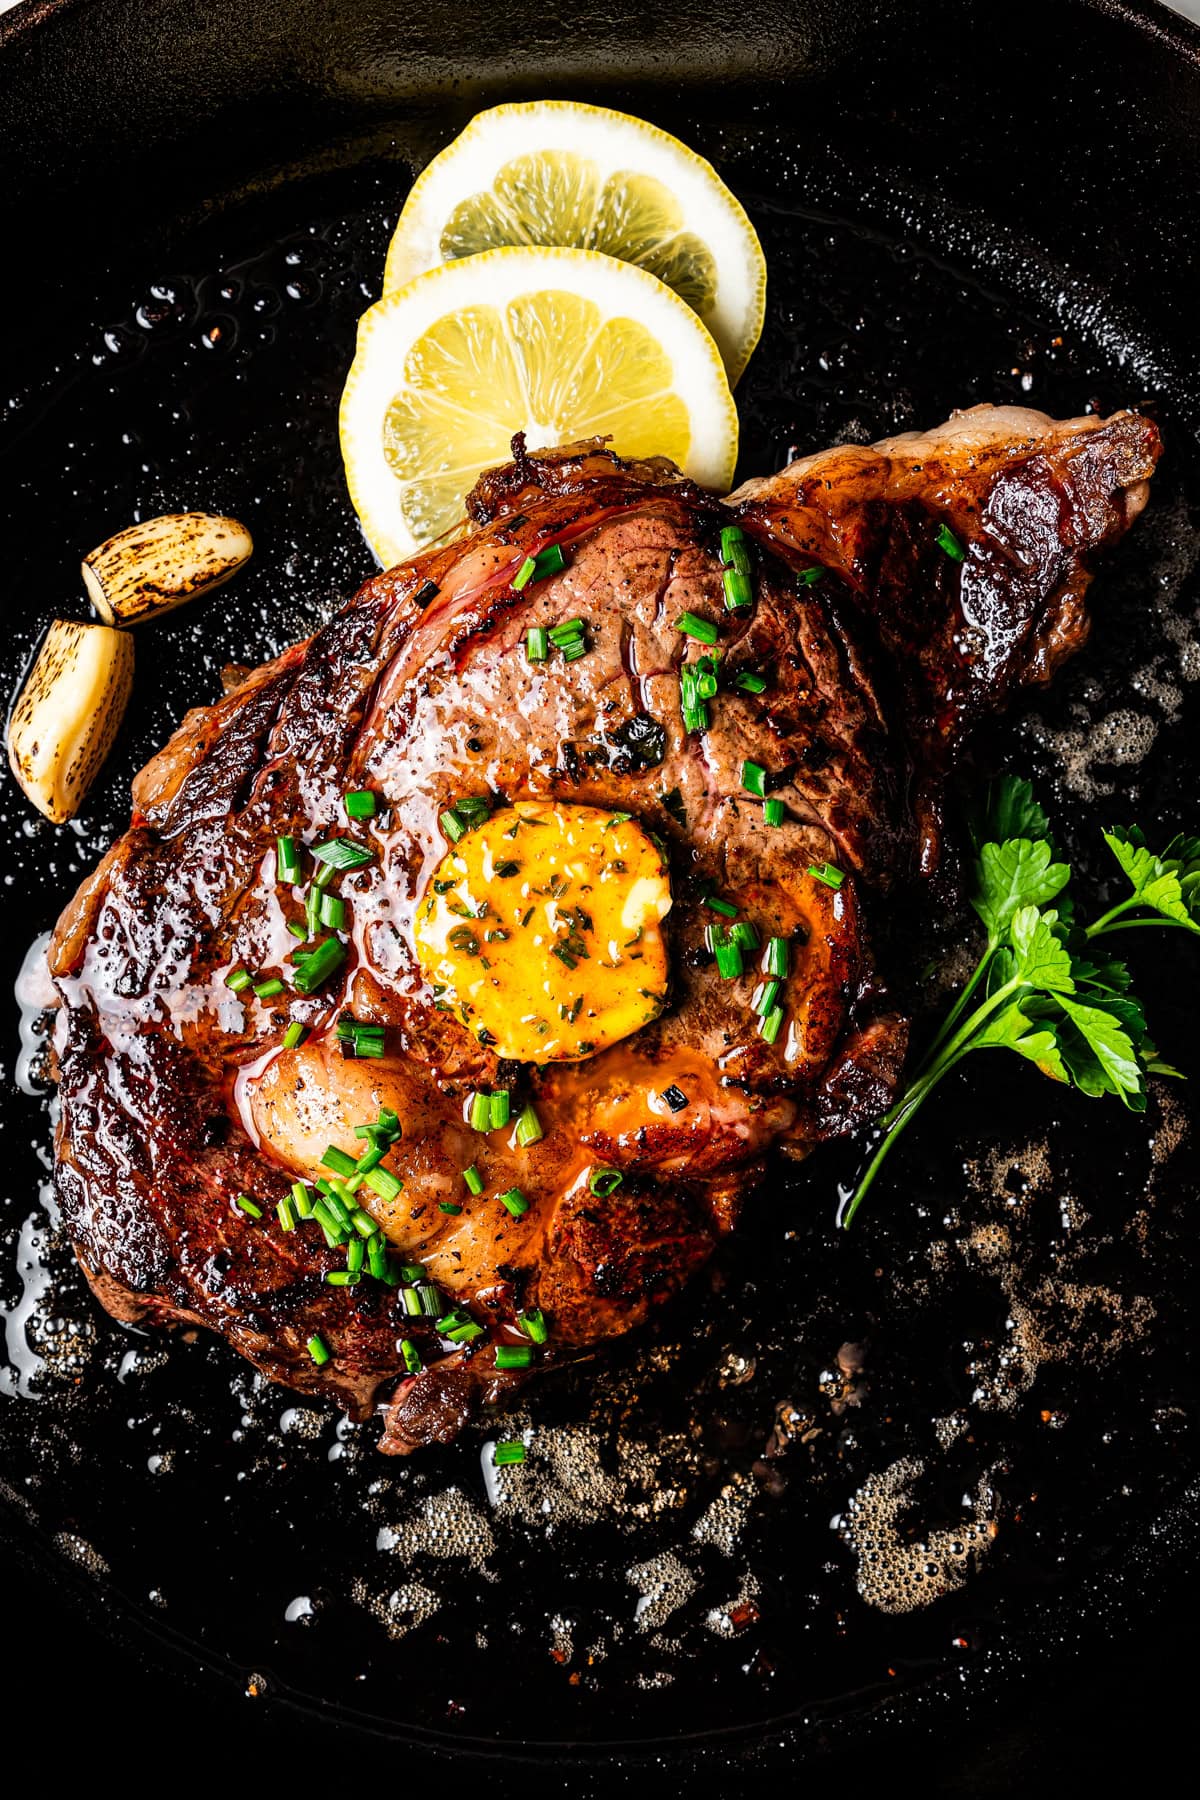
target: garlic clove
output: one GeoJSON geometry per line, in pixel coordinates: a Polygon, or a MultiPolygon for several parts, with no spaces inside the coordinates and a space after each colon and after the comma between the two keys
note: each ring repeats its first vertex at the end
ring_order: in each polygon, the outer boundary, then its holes
{"type": "Polygon", "coordinates": [[[98,615],[110,625],[131,625],[165,613],[209,591],[230,578],[248,561],[254,547],[249,531],[230,517],[193,512],[165,515],[124,528],[95,549],[82,564],[82,575],[91,602],[98,615]]]}
{"type": "Polygon", "coordinates": [[[134,649],[130,636],[106,626],[57,619],[51,626],[9,719],[8,758],[16,780],[36,807],[53,822],[62,823],[74,816],[109,750],[126,708],[132,686],[134,649]]]}

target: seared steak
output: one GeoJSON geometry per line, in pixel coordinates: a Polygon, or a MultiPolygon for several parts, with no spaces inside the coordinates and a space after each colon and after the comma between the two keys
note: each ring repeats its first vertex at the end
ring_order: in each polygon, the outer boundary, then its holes
{"type": "MultiPolygon", "coordinates": [[[[537,1359],[627,1330],[682,1284],[730,1227],[773,1146],[797,1156],[883,1111],[899,1077],[907,1030],[882,993],[863,916],[873,895],[934,866],[941,781],[966,728],[1021,683],[1046,680],[1087,630],[1083,599],[1096,552],[1121,536],[1143,505],[1160,444],[1153,423],[1132,413],[1057,424],[1034,412],[977,408],[931,433],[815,455],[720,502],[662,463],[626,464],[596,445],[526,457],[483,478],[469,500],[472,534],[372,580],[319,632],[188,718],[135,782],[133,822],[62,916],[50,955],[60,997],[58,1197],[83,1266],[102,1303],[121,1319],[210,1326],[274,1380],[330,1393],[363,1417],[384,1385],[395,1386],[383,1447],[394,1451],[453,1436],[477,1399],[524,1377],[501,1351],[530,1342],[516,1315],[540,1309],[550,1334],[537,1359]],[[559,1061],[501,1061],[491,1034],[421,973],[413,931],[451,837],[496,808],[541,799],[630,816],[659,842],[671,876],[669,1000],[621,1042],[559,1061]],[[386,1148],[384,1193],[355,1183],[360,1229],[383,1226],[393,1275],[329,1285],[348,1259],[311,1221],[282,1229],[274,1211],[296,1179],[328,1178],[327,1146],[358,1159],[386,1108],[404,1133],[386,1148]],[[371,856],[342,875],[345,957],[310,995],[295,993],[306,889],[279,880],[279,835],[308,846],[343,837],[371,856]],[[721,527],[741,523],[752,559],[753,605],[726,608],[721,527]],[[763,1032],[763,945],[781,938],[788,963],[773,1031],[763,1032]],[[528,632],[582,619],[584,651],[530,658],[528,632]],[[467,1331],[438,1328],[399,1264],[421,1265],[438,1309],[465,1308],[467,1331]],[[555,543],[565,566],[520,585],[526,558],[555,543]],[[379,796],[375,817],[347,823],[342,798],[353,789],[379,796]],[[695,672],[718,630],[717,661],[697,722],[695,672]],[[382,1054],[344,1055],[358,1027],[383,1027],[382,1054]],[[503,1095],[504,1126],[481,1131],[476,1095],[503,1095]],[[514,1122],[531,1102],[543,1136],[525,1143],[514,1122]],[[309,1028],[301,1044],[282,1047],[289,1020],[309,1028]],[[744,927],[730,974],[729,919],[744,927]],[[266,993],[228,983],[243,968],[266,993]]],[[[587,913],[575,944],[587,996],[587,913]]]]}

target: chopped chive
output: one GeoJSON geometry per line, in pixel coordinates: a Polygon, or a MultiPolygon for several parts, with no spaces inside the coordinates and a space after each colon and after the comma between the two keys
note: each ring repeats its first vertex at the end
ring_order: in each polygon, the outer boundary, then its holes
{"type": "Polygon", "coordinates": [[[423,1308],[418,1294],[413,1287],[403,1287],[401,1291],[401,1301],[407,1315],[411,1317],[419,1317],[423,1315],[423,1308]]]}
{"type": "Polygon", "coordinates": [[[296,1215],[300,1220],[306,1220],[312,1216],[313,1209],[310,1191],[307,1185],[301,1181],[293,1183],[291,1193],[296,1215]]]}
{"type": "Polygon", "coordinates": [[[331,1353],[319,1334],[315,1334],[307,1340],[308,1352],[313,1362],[319,1367],[331,1361],[331,1353]]]}
{"type": "Polygon", "coordinates": [[[243,1193],[236,1196],[235,1205],[244,1213],[256,1220],[261,1219],[263,1215],[262,1210],[248,1195],[243,1193]]]}
{"type": "Polygon", "coordinates": [[[355,1208],[351,1214],[351,1221],[360,1238],[368,1239],[377,1234],[379,1228],[377,1223],[372,1216],[360,1208],[355,1208]]]}
{"type": "Polygon", "coordinates": [[[426,1281],[417,1286],[416,1291],[420,1300],[424,1314],[431,1318],[435,1318],[440,1314],[444,1302],[436,1286],[426,1281]]]}
{"type": "Polygon", "coordinates": [[[688,637],[711,646],[718,642],[718,629],[715,623],[703,618],[688,609],[681,614],[676,623],[676,629],[688,637]]]}
{"type": "Polygon", "coordinates": [[[399,1273],[391,1259],[385,1257],[383,1261],[382,1273],[379,1278],[390,1288],[395,1289],[400,1285],[399,1273]]]}
{"type": "Polygon", "coordinates": [[[302,941],[306,940],[309,935],[306,925],[297,920],[289,920],[285,922],[287,931],[293,936],[302,941]]]}
{"type": "Polygon", "coordinates": [[[616,1191],[623,1183],[623,1174],[620,1170],[609,1167],[598,1167],[591,1170],[588,1183],[591,1193],[599,1197],[607,1197],[616,1191]]]}
{"type": "Polygon", "coordinates": [[[405,1337],[400,1340],[399,1346],[407,1371],[411,1374],[419,1373],[424,1367],[423,1361],[415,1344],[411,1338],[405,1337]]]}
{"type": "Polygon", "coordinates": [[[377,1230],[365,1243],[365,1250],[369,1271],[374,1279],[385,1280],[388,1273],[388,1262],[386,1246],[382,1233],[377,1230]]]}
{"type": "Polygon", "coordinates": [[[353,1175],[356,1171],[355,1159],[335,1145],[328,1145],[321,1158],[321,1166],[328,1168],[338,1175],[345,1177],[353,1175]]]}
{"type": "Polygon", "coordinates": [[[820,566],[810,566],[798,572],[795,578],[798,586],[803,587],[814,585],[824,577],[826,570],[820,566]]]}
{"type": "Polygon", "coordinates": [[[540,1309],[528,1309],[517,1314],[517,1322],[535,1344],[542,1345],[548,1340],[549,1328],[546,1319],[540,1309]]]}
{"type": "Polygon", "coordinates": [[[781,936],[773,936],[767,942],[766,973],[772,977],[783,978],[787,977],[789,966],[789,947],[788,940],[781,936]]]}
{"type": "Polygon", "coordinates": [[[313,875],[313,885],[319,890],[328,888],[336,877],[338,871],[334,864],[327,862],[321,862],[313,875]]]}
{"type": "Polygon", "coordinates": [[[314,880],[309,886],[305,895],[305,937],[310,939],[316,936],[318,927],[319,909],[322,891],[314,880]]]}
{"type": "Polygon", "coordinates": [[[455,802],[455,807],[460,816],[470,824],[477,824],[491,814],[491,801],[487,795],[474,795],[464,797],[455,802]]]}
{"type": "Polygon", "coordinates": [[[736,568],[725,568],[722,574],[725,602],[726,608],[731,611],[745,609],[753,605],[753,590],[750,577],[736,568]]]}
{"type": "Polygon", "coordinates": [[[277,836],[276,878],[279,882],[294,886],[301,880],[301,865],[294,839],[290,836],[277,836]]]}
{"type": "Polygon", "coordinates": [[[963,545],[948,525],[942,523],[939,527],[935,540],[938,546],[948,557],[957,562],[963,562],[966,553],[963,545]]]}
{"type": "Polygon", "coordinates": [[[729,927],[729,938],[732,943],[737,944],[740,948],[752,950],[759,948],[759,940],[757,930],[750,921],[737,921],[729,927]]]}
{"type": "Polygon", "coordinates": [[[461,1345],[467,1344],[484,1335],[484,1327],[473,1321],[469,1321],[446,1334],[452,1342],[461,1345]]]}
{"type": "Polygon", "coordinates": [[[289,1197],[285,1197],[277,1201],[275,1209],[280,1228],[285,1232],[291,1232],[295,1230],[296,1218],[293,1206],[289,1197]]]}
{"type": "Polygon", "coordinates": [[[517,1121],[517,1142],[520,1147],[525,1148],[541,1140],[544,1133],[533,1105],[529,1103],[524,1107],[517,1121]]]}
{"type": "Polygon", "coordinates": [[[495,1444],[493,1455],[493,1465],[499,1467],[522,1465],[526,1459],[525,1447],[521,1444],[516,1442],[505,1442],[495,1444]]]}
{"type": "Polygon", "coordinates": [[[741,946],[733,941],[715,942],[713,947],[719,976],[724,979],[737,979],[745,972],[741,946]]]}
{"type": "Polygon", "coordinates": [[[545,627],[532,627],[527,631],[525,644],[526,658],[530,663],[545,662],[548,657],[548,633],[545,627]]]}
{"type": "Polygon", "coordinates": [[[676,1084],[672,1084],[662,1092],[661,1097],[667,1104],[672,1112],[676,1113],[686,1108],[689,1103],[687,1095],[676,1084]]]}
{"type": "Polygon", "coordinates": [[[733,684],[735,688],[743,692],[757,695],[765,691],[768,685],[767,679],[758,672],[750,670],[744,670],[735,675],[733,684]]]}
{"type": "Polygon", "coordinates": [[[300,1021],[292,1021],[288,1026],[284,1034],[282,1044],[284,1049],[291,1049],[300,1045],[307,1035],[308,1027],[300,1021]]]}
{"type": "Polygon", "coordinates": [[[550,629],[548,634],[551,643],[559,648],[563,648],[584,635],[586,622],[580,617],[573,617],[558,624],[550,629]]]}
{"type": "Polygon", "coordinates": [[[844,872],[832,864],[826,862],[819,866],[809,866],[807,870],[808,875],[834,890],[840,889],[845,879],[844,872]]]}
{"type": "Polygon", "coordinates": [[[782,988],[782,981],[777,978],[771,978],[764,982],[756,991],[752,1001],[752,1009],[761,1016],[766,1016],[776,1007],[779,994],[782,988]]]}
{"type": "Polygon", "coordinates": [[[577,660],[588,653],[588,645],[585,639],[581,637],[569,641],[560,646],[561,653],[565,661],[577,660]]]}
{"type": "Polygon", "coordinates": [[[773,1044],[778,1037],[784,1018],[784,1010],[782,1006],[777,1005],[760,1020],[759,1035],[769,1044],[773,1044]]]}
{"type": "Polygon", "coordinates": [[[742,766],[741,777],[744,790],[760,798],[765,798],[766,769],[761,765],[751,760],[745,760],[742,766]]]}
{"type": "Polygon", "coordinates": [[[365,1258],[365,1246],[363,1238],[359,1236],[351,1239],[347,1247],[347,1268],[352,1273],[357,1273],[362,1270],[365,1258]]]}
{"type": "Polygon", "coordinates": [[[476,1165],[472,1164],[463,1172],[464,1182],[471,1194],[478,1195],[482,1193],[484,1186],[484,1181],[476,1165]]]}
{"type": "Polygon", "coordinates": [[[536,558],[531,555],[527,555],[512,580],[511,585],[514,591],[522,591],[534,575],[537,565],[536,558]]]}
{"type": "Polygon", "coordinates": [[[349,1233],[350,1227],[350,1212],[341,1198],[333,1189],[331,1185],[327,1184],[328,1191],[323,1194],[322,1203],[326,1211],[342,1231],[349,1233]]]}
{"type": "Polygon", "coordinates": [[[704,701],[714,698],[718,692],[719,684],[718,668],[716,659],[710,656],[699,656],[691,667],[695,673],[696,690],[699,700],[704,701]]]}
{"type": "Polygon", "coordinates": [[[365,820],[375,816],[377,807],[377,796],[373,791],[364,789],[347,792],[344,796],[344,805],[347,816],[352,819],[365,820]]]}
{"type": "Polygon", "coordinates": [[[474,1131],[483,1132],[489,1131],[491,1115],[490,1094],[478,1092],[471,1097],[469,1123],[474,1131]]]}
{"type": "Polygon", "coordinates": [[[439,1203],[438,1210],[444,1213],[452,1215],[461,1215],[463,1208],[460,1203],[449,1201],[444,1201],[439,1203]]]}
{"type": "Polygon", "coordinates": [[[435,1324],[435,1329],[444,1335],[450,1331],[456,1329],[469,1322],[470,1316],[460,1307],[454,1307],[446,1314],[436,1319],[435,1324]]]}
{"type": "Polygon", "coordinates": [[[780,827],[784,823],[785,815],[785,807],[783,801],[776,798],[769,798],[765,800],[763,811],[764,824],[769,827],[780,827]]]}
{"type": "Polygon", "coordinates": [[[501,1202],[514,1218],[521,1218],[529,1209],[530,1203],[518,1187],[514,1187],[499,1196],[501,1202]]]}
{"type": "MultiPolygon", "coordinates": [[[[345,946],[335,937],[322,939],[295,969],[294,984],[299,993],[310,994],[321,986],[337,969],[345,959],[347,954],[345,946]]],[[[297,963],[297,957],[293,957],[293,962],[297,963]]]]}
{"type": "Polygon", "coordinates": [[[455,810],[449,809],[439,814],[439,823],[446,838],[452,843],[457,843],[465,834],[466,826],[455,810]]]}
{"type": "Polygon", "coordinates": [[[312,1215],[324,1232],[327,1244],[331,1247],[337,1247],[346,1242],[349,1235],[348,1231],[341,1226],[335,1217],[328,1209],[327,1198],[323,1197],[315,1202],[312,1209],[312,1215]]]}
{"type": "Polygon", "coordinates": [[[284,983],[279,977],[273,977],[254,984],[253,989],[254,994],[260,998],[270,998],[284,991],[284,983]]]}
{"type": "Polygon", "coordinates": [[[703,903],[707,908],[729,919],[735,919],[739,908],[711,893],[704,895],[703,903]]]}
{"type": "Polygon", "coordinates": [[[505,1345],[497,1347],[495,1354],[495,1367],[501,1370],[529,1368],[533,1362],[534,1352],[532,1345],[505,1345]]]}
{"type": "Polygon", "coordinates": [[[353,840],[345,838],[335,838],[313,847],[312,854],[317,861],[334,870],[353,870],[366,866],[373,858],[373,852],[353,840]]]}
{"type": "Polygon", "coordinates": [[[744,532],[740,526],[730,525],[722,527],[720,537],[722,562],[744,574],[750,574],[751,564],[744,532]]]}
{"type": "Polygon", "coordinates": [[[351,1286],[358,1285],[361,1281],[361,1272],[352,1272],[348,1269],[330,1271],[325,1275],[326,1284],[337,1286],[351,1286]]]}
{"type": "Polygon", "coordinates": [[[511,1096],[507,1089],[491,1093],[489,1100],[489,1130],[501,1129],[509,1123],[511,1112],[511,1096]]]}
{"type": "Polygon", "coordinates": [[[425,1279],[426,1271],[422,1265],[410,1263],[401,1263],[400,1268],[401,1277],[406,1281],[413,1283],[418,1283],[425,1279]]]}
{"type": "Polygon", "coordinates": [[[225,985],[235,992],[241,992],[252,984],[252,976],[245,968],[239,966],[231,971],[225,978],[225,985]]]}
{"type": "Polygon", "coordinates": [[[538,552],[536,558],[536,576],[538,580],[545,579],[565,568],[566,557],[560,543],[550,543],[538,552]]]}
{"type": "Polygon", "coordinates": [[[361,1178],[365,1185],[371,1188],[373,1192],[386,1201],[395,1200],[403,1189],[403,1182],[389,1171],[381,1167],[366,1171],[361,1178]]]}
{"type": "Polygon", "coordinates": [[[318,918],[321,925],[334,930],[341,930],[345,928],[346,918],[346,903],[341,897],[329,892],[323,892],[320,897],[318,918]]]}

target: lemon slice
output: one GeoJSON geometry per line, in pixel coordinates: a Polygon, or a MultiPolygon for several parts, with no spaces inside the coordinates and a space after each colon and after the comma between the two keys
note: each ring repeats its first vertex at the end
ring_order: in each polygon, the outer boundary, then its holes
{"type": "Polygon", "coordinates": [[[641,119],[606,109],[563,100],[502,105],[480,113],[424,170],[409,195],[388,250],[384,293],[441,264],[501,246],[568,246],[596,250],[644,268],[665,282],[697,312],[716,341],[734,386],[758,340],[764,317],[766,266],[759,240],[743,209],[709,163],[676,139],[641,119]]]}
{"type": "Polygon", "coordinates": [[[509,461],[511,436],[523,430],[530,451],[602,435],[625,457],[664,455],[700,483],[726,492],[737,457],[737,415],[717,347],[697,316],[673,291],[637,266],[584,250],[504,248],[441,265],[371,307],[360,320],[356,355],[342,397],[339,431],[349,490],[370,546],[386,567],[465,524],[464,498],[482,470],[509,461]]]}

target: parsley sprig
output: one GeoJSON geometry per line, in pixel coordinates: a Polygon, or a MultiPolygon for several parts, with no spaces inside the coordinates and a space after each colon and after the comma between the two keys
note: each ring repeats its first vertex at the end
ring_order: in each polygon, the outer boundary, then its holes
{"type": "Polygon", "coordinates": [[[969,816],[969,899],[987,934],[982,955],[927,1049],[909,1085],[881,1121],[881,1140],[838,1217],[848,1227],[893,1145],[941,1080],[972,1051],[1003,1048],[1022,1056],[1048,1076],[1092,1097],[1114,1095],[1133,1111],[1145,1110],[1147,1074],[1179,1075],[1163,1061],[1149,1037],[1143,1007],[1131,991],[1131,974],[1125,962],[1108,956],[1097,942],[1118,931],[1151,926],[1200,932],[1200,838],[1176,836],[1159,856],[1150,850],[1140,829],[1111,828],[1102,835],[1132,890],[1088,926],[1075,917],[1070,865],[1056,856],[1046,814],[1034,798],[1029,781],[1007,776],[991,784],[969,816]]]}

